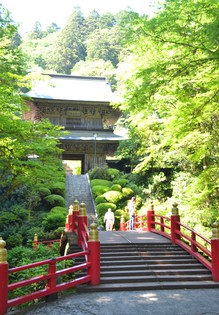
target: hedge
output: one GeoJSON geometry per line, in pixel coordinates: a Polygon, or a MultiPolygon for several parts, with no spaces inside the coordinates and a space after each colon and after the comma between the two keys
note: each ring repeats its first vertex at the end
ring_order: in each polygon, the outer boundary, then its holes
{"type": "Polygon", "coordinates": [[[111,208],[113,212],[114,211],[115,211],[117,207],[114,203],[101,203],[97,205],[96,208],[97,213],[99,217],[104,216],[108,209],[109,208],[111,208]]]}
{"type": "Polygon", "coordinates": [[[109,202],[111,202],[115,204],[119,202],[119,201],[123,199],[123,195],[122,193],[118,191],[113,191],[111,190],[101,195],[109,202]]]}
{"type": "Polygon", "coordinates": [[[108,180],[102,179],[94,179],[90,181],[90,183],[91,187],[96,186],[105,186],[110,187],[112,186],[112,182],[108,180]]]}
{"type": "Polygon", "coordinates": [[[110,190],[110,188],[106,186],[102,186],[98,185],[97,186],[93,186],[92,188],[92,192],[94,196],[94,198],[105,193],[106,192],[110,190]]]}

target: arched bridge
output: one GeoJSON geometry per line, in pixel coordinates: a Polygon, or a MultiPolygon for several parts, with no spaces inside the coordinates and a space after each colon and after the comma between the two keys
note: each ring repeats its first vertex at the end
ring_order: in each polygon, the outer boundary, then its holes
{"type": "MultiPolygon", "coordinates": [[[[128,225],[121,219],[120,231],[107,232],[97,230],[97,223],[92,223],[89,227],[86,205],[75,201],[69,209],[65,230],[66,238],[75,240],[73,253],[23,266],[8,269],[6,243],[0,238],[0,277],[1,281],[0,292],[0,315],[5,315],[9,308],[44,297],[56,297],[58,292],[75,287],[77,292],[90,292],[107,291],[194,288],[219,288],[219,223],[215,223],[212,230],[212,239],[208,240],[180,222],[180,217],[178,213],[178,208],[174,204],[171,217],[166,217],[156,214],[151,203],[145,216],[137,217],[135,222],[136,230],[127,232],[128,225]],[[9,281],[9,277],[21,271],[28,270],[33,268],[39,268],[39,275],[17,282],[9,281]],[[9,293],[17,289],[29,286],[33,290],[25,295],[10,298],[9,293]],[[38,283],[46,283],[38,287],[38,283]],[[42,274],[42,268],[47,271],[42,274]],[[67,238],[72,235],[77,237],[67,238]]],[[[36,251],[39,243],[35,236],[33,247],[36,251]]]]}

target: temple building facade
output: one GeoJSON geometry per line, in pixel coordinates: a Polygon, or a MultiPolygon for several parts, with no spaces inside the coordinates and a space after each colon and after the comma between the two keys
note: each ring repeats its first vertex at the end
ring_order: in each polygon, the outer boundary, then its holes
{"type": "Polygon", "coordinates": [[[121,114],[118,110],[114,109],[111,104],[118,101],[112,91],[110,85],[104,77],[87,77],[67,75],[50,74],[42,75],[43,79],[36,82],[31,91],[25,94],[31,98],[26,102],[30,110],[25,112],[24,117],[27,120],[38,121],[43,118],[47,118],[54,124],[63,126],[66,132],[60,138],[61,148],[63,149],[62,160],[79,161],[81,164],[81,174],[85,173],[95,166],[101,166],[106,165],[106,160],[107,156],[112,156],[116,150],[120,141],[125,137],[115,133],[115,125],[121,114]]]}

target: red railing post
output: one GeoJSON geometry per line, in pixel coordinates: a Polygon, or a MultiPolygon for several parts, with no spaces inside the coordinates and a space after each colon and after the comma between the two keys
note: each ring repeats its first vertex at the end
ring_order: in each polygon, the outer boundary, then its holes
{"type": "Polygon", "coordinates": [[[80,206],[79,214],[77,220],[78,218],[78,246],[81,247],[82,243],[82,233],[84,230],[84,224],[85,224],[87,228],[88,222],[88,221],[86,209],[85,203],[81,203],[80,206]]]}
{"type": "Polygon", "coordinates": [[[74,232],[76,229],[76,223],[78,222],[79,208],[80,208],[79,206],[79,202],[76,200],[75,200],[73,205],[73,209],[72,224],[72,231],[74,232]]]}
{"type": "Polygon", "coordinates": [[[120,219],[120,231],[125,231],[126,229],[125,219],[123,215],[122,215],[120,219]]]}
{"type": "MultiPolygon", "coordinates": [[[[48,275],[49,275],[52,277],[47,280],[47,284],[46,286],[47,290],[56,288],[57,283],[56,272],[56,260],[54,259],[52,259],[49,265],[48,275]]],[[[53,293],[47,296],[46,297],[46,301],[52,301],[56,299],[57,299],[57,293],[53,293]]]]}
{"type": "Polygon", "coordinates": [[[149,204],[149,209],[147,211],[147,230],[150,232],[153,228],[154,230],[155,224],[153,223],[154,219],[154,208],[153,201],[150,201],[149,204]]]}
{"type": "Polygon", "coordinates": [[[197,252],[197,248],[195,243],[196,241],[196,235],[194,231],[192,231],[191,234],[191,240],[192,240],[191,244],[191,248],[193,252],[197,252]]]}
{"type": "Polygon", "coordinates": [[[88,270],[88,273],[91,277],[90,285],[96,285],[100,283],[100,244],[98,232],[96,223],[92,223],[90,226],[91,229],[89,234],[88,247],[89,252],[88,257],[88,261],[91,262],[91,266],[88,270]]]}
{"type": "Polygon", "coordinates": [[[7,255],[7,251],[4,247],[6,246],[6,242],[0,237],[0,315],[3,315],[7,313],[8,297],[8,268],[7,255]]]}
{"type": "Polygon", "coordinates": [[[36,234],[34,234],[33,247],[34,250],[36,250],[38,246],[38,235],[36,234]]]}
{"type": "Polygon", "coordinates": [[[71,205],[70,204],[68,214],[66,218],[65,231],[72,231],[73,223],[73,206],[71,205]]]}
{"type": "Polygon", "coordinates": [[[213,225],[212,232],[211,246],[212,264],[212,277],[215,282],[219,282],[219,222],[215,222],[213,225]]]}
{"type": "Polygon", "coordinates": [[[180,235],[176,232],[179,231],[180,231],[180,227],[178,223],[179,221],[180,223],[180,217],[178,213],[178,204],[176,203],[174,203],[172,207],[171,224],[171,240],[173,244],[175,244],[177,239],[180,239],[180,235]]]}

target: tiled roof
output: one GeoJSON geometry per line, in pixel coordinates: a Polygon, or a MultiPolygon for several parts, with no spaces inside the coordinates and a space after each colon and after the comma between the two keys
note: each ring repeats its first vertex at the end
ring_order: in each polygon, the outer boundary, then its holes
{"type": "Polygon", "coordinates": [[[36,82],[32,90],[25,94],[32,98],[54,100],[84,101],[97,102],[114,102],[119,101],[113,93],[110,85],[104,77],[88,77],[65,75],[49,74],[47,75],[43,75],[44,79],[36,82]]]}

